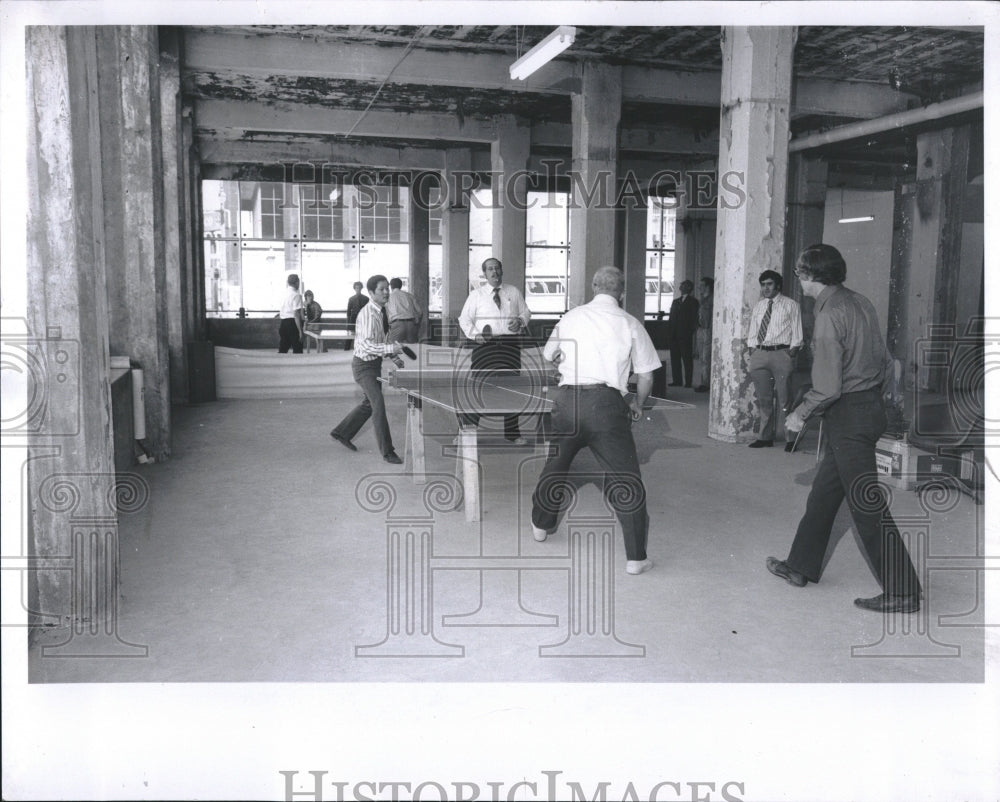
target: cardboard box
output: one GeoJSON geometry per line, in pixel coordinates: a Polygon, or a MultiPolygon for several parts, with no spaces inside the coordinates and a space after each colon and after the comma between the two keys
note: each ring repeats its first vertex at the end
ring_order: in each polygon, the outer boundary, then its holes
{"type": "Polygon", "coordinates": [[[876,468],[880,476],[880,480],[890,486],[905,490],[912,490],[916,483],[916,458],[917,450],[904,439],[896,439],[891,437],[883,436],[878,441],[876,447],[876,468]]]}

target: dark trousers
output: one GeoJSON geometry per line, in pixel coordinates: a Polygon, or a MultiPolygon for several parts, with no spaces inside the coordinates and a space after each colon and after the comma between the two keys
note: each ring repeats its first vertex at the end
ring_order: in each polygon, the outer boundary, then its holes
{"type": "MultiPolygon", "coordinates": [[[[487,377],[493,372],[508,373],[512,370],[521,370],[521,338],[515,334],[505,336],[497,336],[485,343],[476,346],[471,353],[471,372],[479,377],[487,377]]],[[[520,437],[517,415],[504,416],[504,434],[507,439],[512,440],[520,437]]],[[[475,413],[462,413],[457,416],[461,426],[472,427],[477,426],[481,416],[475,413]]]]}
{"type": "Polygon", "coordinates": [[[693,335],[680,335],[671,339],[670,347],[672,375],[672,383],[691,387],[693,379],[693,335]]]}
{"type": "Polygon", "coordinates": [[[280,320],[279,331],[279,353],[287,353],[291,347],[293,352],[299,354],[303,353],[303,344],[294,318],[284,318],[280,320]]]}
{"type": "Polygon", "coordinates": [[[352,363],[352,370],[354,379],[364,392],[365,398],[332,430],[337,434],[349,440],[353,438],[369,418],[373,418],[373,425],[378,448],[383,457],[394,451],[386,413],[381,385],[378,379],[381,374],[382,358],[366,361],[354,357],[352,363]]]}
{"type": "Polygon", "coordinates": [[[908,553],[885,501],[885,496],[878,484],[875,454],[876,441],[886,428],[886,418],[879,391],[873,390],[845,394],[825,412],[823,429],[827,445],[825,454],[813,482],[804,515],[798,527],[787,561],[788,565],[814,582],[818,581],[837,511],[846,497],[861,544],[884,591],[892,595],[906,595],[920,593],[920,584],[908,553]]]}
{"type": "Polygon", "coordinates": [[[605,499],[617,515],[623,531],[627,560],[645,560],[648,524],[645,495],[635,444],[632,434],[629,408],[621,394],[614,388],[602,386],[584,389],[565,387],[555,388],[551,391],[552,403],[550,453],[532,497],[532,521],[535,526],[550,531],[556,528],[559,516],[571,490],[568,483],[569,468],[576,454],[584,447],[589,447],[602,468],[605,499]]]}

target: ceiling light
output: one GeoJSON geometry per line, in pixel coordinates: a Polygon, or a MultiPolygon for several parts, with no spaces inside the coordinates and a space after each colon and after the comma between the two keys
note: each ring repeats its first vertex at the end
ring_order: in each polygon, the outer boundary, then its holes
{"type": "Polygon", "coordinates": [[[842,224],[860,222],[867,222],[874,221],[874,215],[866,215],[856,217],[842,218],[837,221],[842,224]]]}
{"type": "Polygon", "coordinates": [[[559,26],[539,43],[511,65],[509,70],[511,79],[516,80],[523,80],[561,53],[573,44],[575,39],[576,28],[572,26],[559,26]]]}

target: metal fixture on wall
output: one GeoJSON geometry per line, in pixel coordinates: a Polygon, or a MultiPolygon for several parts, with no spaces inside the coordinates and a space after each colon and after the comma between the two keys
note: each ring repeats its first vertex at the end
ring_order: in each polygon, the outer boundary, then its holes
{"type": "Polygon", "coordinates": [[[516,60],[509,68],[510,77],[514,80],[524,80],[573,44],[575,40],[576,27],[571,26],[560,26],[525,54],[516,60]]]}

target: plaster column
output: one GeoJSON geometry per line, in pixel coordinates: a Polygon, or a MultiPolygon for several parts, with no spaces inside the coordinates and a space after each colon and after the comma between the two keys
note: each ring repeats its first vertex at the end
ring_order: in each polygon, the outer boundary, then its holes
{"type": "Polygon", "coordinates": [[[523,294],[525,290],[527,177],[525,173],[530,150],[530,126],[523,120],[511,115],[504,115],[498,121],[496,138],[491,145],[492,194],[494,207],[492,240],[494,256],[502,261],[504,283],[517,287],[523,294]]]}
{"type": "Polygon", "coordinates": [[[624,210],[625,230],[624,262],[622,266],[626,281],[623,308],[640,321],[645,320],[645,285],[647,226],[648,214],[646,208],[628,204],[624,210]]]}
{"type": "Polygon", "coordinates": [[[166,307],[171,397],[173,403],[186,403],[189,399],[187,354],[185,346],[189,329],[187,299],[190,294],[187,256],[185,252],[186,241],[184,237],[185,213],[190,211],[183,201],[183,182],[180,172],[185,163],[182,156],[183,142],[180,91],[180,43],[176,29],[166,28],[160,42],[160,111],[163,142],[161,157],[161,173],[163,186],[166,307]]]}
{"type": "Polygon", "coordinates": [[[105,174],[104,188],[111,347],[113,354],[128,355],[143,370],[147,446],[158,461],[170,455],[170,386],[163,195],[157,28],[147,27],[102,27],[98,29],[98,80],[102,135],[101,167],[105,174]]]}
{"type": "MultiPolygon", "coordinates": [[[[28,281],[27,330],[17,343],[4,336],[4,357],[24,348],[29,403],[23,428],[28,436],[27,497],[28,554],[33,560],[27,583],[29,623],[78,624],[90,616],[78,593],[88,580],[102,573],[104,564],[116,561],[117,524],[105,515],[109,498],[114,498],[115,478],[109,373],[109,322],[104,239],[104,194],[101,146],[103,123],[97,112],[97,44],[93,27],[33,26],[26,31],[27,134],[27,271],[28,281]],[[101,537],[94,550],[74,551],[74,534],[65,517],[69,507],[79,516],[102,518],[101,537]]],[[[117,586],[109,593],[96,600],[105,603],[117,598],[117,586]]],[[[8,409],[5,419],[16,420],[8,409]]]]}
{"type": "Polygon", "coordinates": [[[719,180],[742,185],[746,200],[736,204],[720,191],[715,268],[715,306],[709,423],[709,436],[729,443],[753,439],[756,401],[744,359],[744,330],[759,295],[758,275],[766,268],[781,272],[783,262],[792,58],[798,29],[792,27],[724,27],[722,40],[723,60],[721,99],[719,180]]]}
{"type": "Polygon", "coordinates": [[[408,229],[407,233],[409,257],[408,286],[423,311],[423,317],[418,335],[421,340],[427,336],[428,307],[429,297],[429,242],[430,220],[428,198],[420,196],[423,189],[422,184],[410,189],[409,200],[408,229]]]}
{"type": "MultiPolygon", "coordinates": [[[[917,138],[917,181],[909,274],[906,278],[907,319],[901,356],[907,360],[907,376],[915,377],[917,390],[945,391],[948,367],[923,364],[928,360],[919,358],[929,339],[939,340],[943,333],[931,327],[935,324],[949,324],[955,321],[965,195],[968,182],[969,129],[968,125],[919,134],[917,138]]],[[[949,336],[933,347],[936,352],[949,347],[949,336]]]]}
{"type": "Polygon", "coordinates": [[[583,66],[580,91],[572,93],[572,205],[570,213],[571,237],[570,272],[567,304],[570,308],[588,302],[593,274],[603,265],[615,265],[616,215],[614,204],[617,187],[618,131],[621,113],[622,80],[620,67],[586,61],[583,66]]]}
{"type": "Polygon", "coordinates": [[[458,325],[457,319],[469,294],[469,205],[461,205],[462,199],[455,194],[454,187],[462,185],[455,173],[468,172],[471,168],[471,152],[467,149],[456,149],[445,152],[445,170],[441,180],[448,189],[449,204],[442,214],[442,248],[443,252],[442,269],[442,344],[457,343],[461,342],[463,335],[458,325]]]}

